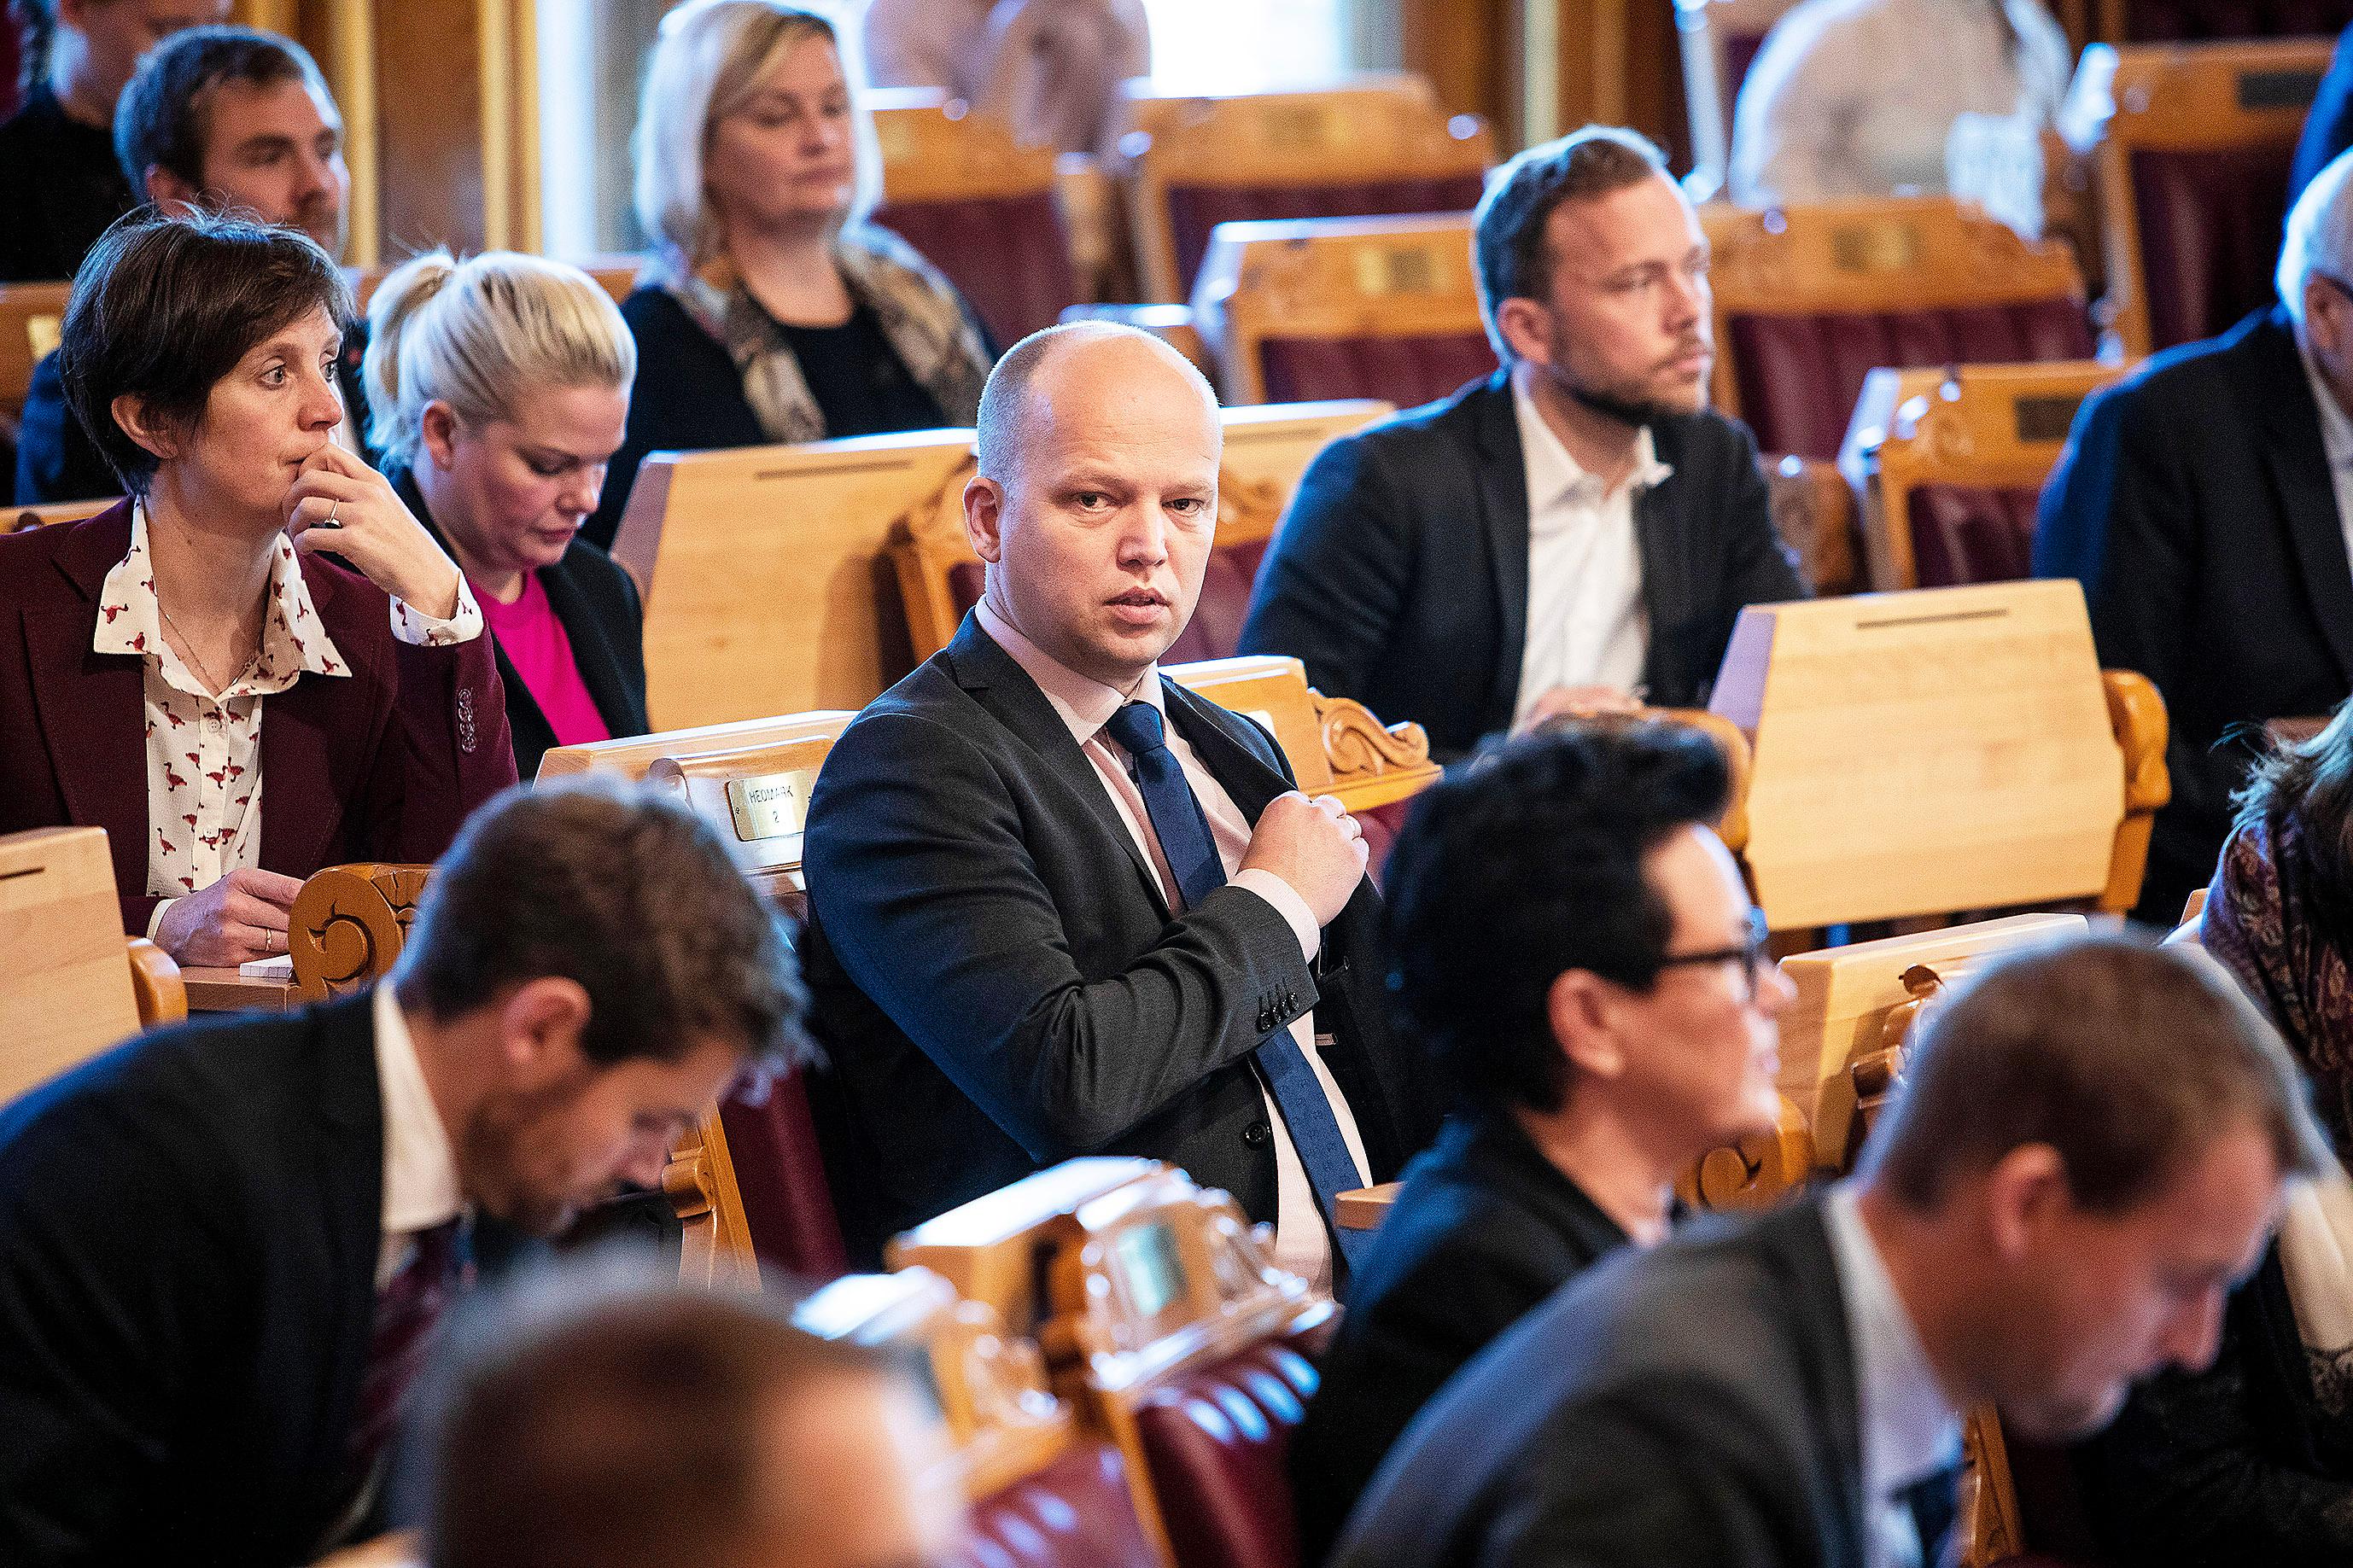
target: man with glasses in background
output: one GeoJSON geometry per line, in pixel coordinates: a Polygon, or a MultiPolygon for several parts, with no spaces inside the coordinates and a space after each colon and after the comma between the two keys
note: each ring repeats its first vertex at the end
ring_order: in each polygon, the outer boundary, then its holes
{"type": "Polygon", "coordinates": [[[1398,1435],[1453,1372],[1569,1279],[1624,1243],[1654,1244],[1669,1230],[1674,1178],[1711,1149],[1770,1128],[1777,1119],[1778,1017],[1794,994],[1764,953],[1764,923],[1715,827],[1729,797],[1727,763],[1704,733],[1672,722],[1599,718],[1556,721],[1498,748],[1421,796],[1385,873],[1396,1001],[1455,1086],[1459,1106],[1430,1150],[1418,1158],[1347,1294],[1347,1310],[1293,1452],[1295,1489],[1308,1560],[1319,1561],[1398,1435]]]}

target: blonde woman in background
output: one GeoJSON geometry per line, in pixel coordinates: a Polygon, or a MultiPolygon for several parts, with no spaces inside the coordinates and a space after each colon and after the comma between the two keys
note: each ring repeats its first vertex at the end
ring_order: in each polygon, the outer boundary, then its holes
{"type": "Polygon", "coordinates": [[[992,354],[955,288],[900,238],[866,222],[880,195],[880,157],[870,120],[859,106],[834,26],[820,16],[768,0],[691,0],[665,17],[648,69],[634,143],[637,215],[656,252],[646,279],[621,307],[641,356],[638,396],[588,537],[608,546],[641,458],[653,449],[711,449],[973,424],[992,354]]]}
{"type": "Polygon", "coordinates": [[[373,296],[364,374],[375,431],[382,437],[385,468],[406,505],[457,558],[495,641],[519,777],[532,779],[546,749],[647,731],[640,595],[625,571],[577,534],[597,501],[628,419],[638,352],[619,312],[601,286],[574,267],[504,251],[458,261],[438,251],[398,267],[373,296]]]}

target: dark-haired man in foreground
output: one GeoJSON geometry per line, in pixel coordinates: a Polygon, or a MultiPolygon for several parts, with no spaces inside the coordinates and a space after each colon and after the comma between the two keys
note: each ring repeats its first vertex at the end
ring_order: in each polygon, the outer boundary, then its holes
{"type": "Polygon", "coordinates": [[[1397,1436],[1454,1372],[1566,1281],[1627,1241],[1648,1246],[1666,1236],[1674,1178],[1711,1149],[1772,1127],[1777,1112],[1778,1017],[1793,993],[1762,950],[1763,928],[1731,856],[1711,828],[1725,806],[1730,781],[1724,755],[1704,734],[1678,724],[1604,718],[1555,722],[1499,747],[1419,797],[1385,876],[1397,999],[1455,1088],[1460,1108],[1413,1166],[1346,1298],[1346,1311],[1292,1455],[1305,1560],[1318,1563],[1397,1436]]]}
{"type": "Polygon", "coordinates": [[[146,1562],[269,1566],[306,1562],[370,1522],[385,1442],[439,1310],[465,1282],[474,1219],[548,1236],[627,1180],[654,1185],[680,1134],[749,1061],[781,1062],[797,1040],[801,991],[781,931],[710,829],[677,805],[631,792],[580,786],[500,797],[475,815],[435,873],[394,975],[369,994],[280,1017],[227,1016],[143,1037],[0,1110],[0,1558],[15,1568],[146,1562]]]}
{"type": "Polygon", "coordinates": [[[2101,936],[2028,952],[1989,967],[1932,1017],[1897,1100],[1849,1183],[1761,1218],[1619,1255],[1578,1278],[1473,1361],[1410,1427],[1366,1495],[1334,1561],[1345,1568],[1609,1568],[1672,1563],[1690,1568],[1909,1568],[1936,1563],[1954,1517],[1962,1410],[1993,1403],[2012,1428],[2041,1441],[2091,1432],[2113,1418],[2131,1381],[2166,1365],[2201,1366],[2214,1355],[2225,1295],[2261,1258],[2288,1179],[2310,1176],[2331,1160],[2288,1052],[2245,997],[2192,957],[2101,936]]]}

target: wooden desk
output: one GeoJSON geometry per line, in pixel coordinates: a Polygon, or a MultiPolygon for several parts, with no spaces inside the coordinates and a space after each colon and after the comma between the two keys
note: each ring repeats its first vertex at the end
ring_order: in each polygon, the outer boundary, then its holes
{"type": "Polygon", "coordinates": [[[187,967],[181,970],[191,1012],[254,1010],[286,1011],[300,1005],[295,984],[291,979],[278,980],[244,977],[235,966],[220,967],[187,967]]]}

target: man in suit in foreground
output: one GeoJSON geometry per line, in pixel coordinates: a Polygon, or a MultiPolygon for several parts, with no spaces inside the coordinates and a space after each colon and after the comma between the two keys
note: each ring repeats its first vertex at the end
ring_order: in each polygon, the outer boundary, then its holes
{"type": "Polygon", "coordinates": [[[2340,156],[2307,185],[2290,214],[2277,272],[2280,305],[2250,317],[2216,339],[2168,350],[2084,405],[2042,500],[2033,551],[2035,574],[2081,579],[2102,664],[2145,673],[2163,695],[2168,714],[2171,801],[2156,817],[2137,918],[2168,927],[2179,920],[2186,896],[2211,879],[2259,730],[2269,720],[2326,718],[2353,689],[2353,566],[2345,534],[2353,511],[2353,162],[2340,156]]]}
{"type": "Polygon", "coordinates": [[[1320,690],[1359,700],[1386,719],[1420,721],[1441,757],[1467,753],[1482,735],[1525,727],[1555,711],[1596,707],[1704,705],[1741,607],[1805,597],[1808,590],[1770,523],[1766,484],[1747,430],[1706,407],[1713,353],[1707,239],[1655,146],[1629,131],[1593,126],[1521,153],[1493,175],[1476,214],[1474,247],[1482,310],[1503,366],[1491,379],[1325,447],[1305,474],[1260,574],[1240,650],[1296,655],[1320,690]]]}
{"type": "Polygon", "coordinates": [[[505,795],[476,815],[436,872],[393,976],[371,993],[282,1016],[229,1016],[143,1037],[27,1095],[0,1113],[0,1554],[14,1568],[144,1562],[267,1565],[304,1563],[375,1522],[377,1468],[440,1306],[467,1282],[473,1219],[546,1236],[626,1179],[656,1184],[676,1139],[751,1058],[773,1059],[797,1037],[799,989],[780,930],[710,829],[677,805],[603,786],[505,795]]]}
{"type": "Polygon", "coordinates": [[[1962,1411],[1991,1403],[2013,1430],[2046,1442],[2096,1429],[2115,1415],[2130,1381],[2165,1365],[2201,1366],[2214,1355],[2225,1293],[2261,1259],[2288,1179],[2309,1177],[2332,1160],[2287,1050],[2244,996],[2195,960],[2119,937],[2089,937],[1993,964],[1932,1016],[1896,1101],[1852,1178],[1820,1198],[1616,1257],[1580,1277],[1472,1363],[1409,1430],[1366,1495],[1334,1561],[1344,1568],[1683,1563],[1690,1568],[1897,1568],[1936,1563],[1953,1519],[1962,1411]]]}
{"type": "Polygon", "coordinates": [[[1419,796],[1384,878],[1398,1003],[1453,1083],[1461,1107],[1415,1163],[1357,1277],[1291,1457],[1305,1561],[1319,1563],[1390,1446],[1448,1377],[1557,1288],[1622,1244],[1652,1245],[1666,1236],[1676,1178],[1711,1150],[1772,1129],[1779,1108],[1777,1017],[1795,994],[1763,951],[1763,926],[1732,857],[1714,833],[1730,791],[1725,756],[1707,736],[1680,724],[1601,717],[1556,721],[1504,745],[1419,796]]]}
{"type": "Polygon", "coordinates": [[[819,1125],[853,1259],[872,1262],[888,1236],[1047,1165],[1082,1153],[1135,1154],[1172,1162],[1276,1227],[1276,1257],[1312,1279],[1328,1271],[1335,1194],[1388,1175],[1425,1141],[1434,1118],[1409,1052],[1384,1030],[1375,895],[1356,826],[1333,804],[1296,794],[1283,756],[1264,730],[1164,679],[1155,666],[1197,605],[1214,533],[1221,431],[1213,394],[1183,357],[1135,330],[1091,324],[1049,329],[1018,343],[992,372],[979,411],[976,476],[964,492],[965,528],[986,566],[984,595],[949,646],[867,708],[833,747],[812,795],[803,843],[813,915],[806,950],[817,1033],[829,1063],[818,1089],[819,1125]]]}

